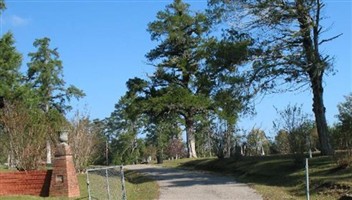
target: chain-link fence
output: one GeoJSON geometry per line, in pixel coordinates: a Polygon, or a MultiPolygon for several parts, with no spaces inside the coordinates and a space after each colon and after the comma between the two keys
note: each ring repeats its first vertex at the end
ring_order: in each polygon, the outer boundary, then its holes
{"type": "Polygon", "coordinates": [[[124,177],[123,166],[113,166],[111,167],[107,167],[88,169],[86,175],[87,173],[87,184],[88,188],[89,200],[126,200],[126,194],[124,177]]]}

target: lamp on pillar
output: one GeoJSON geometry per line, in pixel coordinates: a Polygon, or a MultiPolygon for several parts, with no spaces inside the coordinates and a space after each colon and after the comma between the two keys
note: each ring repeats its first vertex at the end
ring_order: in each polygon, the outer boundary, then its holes
{"type": "Polygon", "coordinates": [[[79,197],[80,195],[79,187],[75,169],[72,156],[72,152],[70,147],[67,142],[68,142],[68,131],[61,131],[59,134],[59,138],[60,144],[58,144],[56,149],[55,156],[53,164],[53,169],[50,187],[50,196],[59,197],[57,196],[64,197],[79,197]]]}
{"type": "Polygon", "coordinates": [[[64,143],[67,144],[68,140],[68,131],[66,130],[62,130],[64,131],[60,131],[59,134],[59,139],[60,143],[64,143]]]}

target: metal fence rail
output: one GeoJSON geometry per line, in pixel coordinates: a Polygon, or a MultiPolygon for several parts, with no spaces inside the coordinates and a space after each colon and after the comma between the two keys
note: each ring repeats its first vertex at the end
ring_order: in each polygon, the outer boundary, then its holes
{"type": "Polygon", "coordinates": [[[125,200],[127,199],[126,195],[124,175],[123,166],[111,166],[109,167],[103,167],[87,169],[86,173],[87,177],[87,184],[88,190],[89,200],[118,200],[120,199],[125,200]]]}

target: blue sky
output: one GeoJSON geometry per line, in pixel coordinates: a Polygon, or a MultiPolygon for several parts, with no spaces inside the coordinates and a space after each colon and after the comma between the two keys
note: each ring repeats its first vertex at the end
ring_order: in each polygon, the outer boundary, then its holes
{"type": "MultiPolygon", "coordinates": [[[[107,1],[63,0],[7,0],[6,3],[8,8],[2,16],[2,33],[10,30],[14,33],[17,48],[24,56],[23,69],[28,61],[27,53],[34,51],[33,42],[36,38],[47,37],[51,38],[53,47],[58,47],[64,66],[64,73],[66,82],[83,89],[87,96],[79,102],[73,102],[72,105],[78,109],[87,108],[92,118],[104,118],[109,116],[118,100],[126,91],[125,83],[129,78],[138,77],[145,78],[147,73],[153,72],[153,67],[145,64],[146,60],[144,55],[157,45],[150,40],[150,35],[146,30],[147,24],[155,19],[156,13],[173,1],[147,0],[111,0],[107,1]]],[[[328,18],[323,22],[327,27],[331,25],[330,31],[326,33],[326,37],[344,33],[341,37],[322,47],[323,51],[335,57],[335,68],[337,72],[335,76],[329,76],[325,78],[325,99],[328,123],[332,124],[336,120],[334,116],[338,113],[336,105],[344,100],[343,96],[352,92],[352,0],[325,1],[326,7],[324,13],[328,18]]],[[[262,128],[267,132],[271,131],[272,123],[277,117],[273,105],[280,109],[284,108],[288,103],[295,104],[302,104],[307,113],[311,113],[312,98],[310,91],[271,95],[257,100],[257,116],[242,119],[239,126],[246,129],[256,126],[262,128]]],[[[206,1],[200,0],[185,1],[191,3],[191,10],[200,10],[206,7],[206,1]]]]}

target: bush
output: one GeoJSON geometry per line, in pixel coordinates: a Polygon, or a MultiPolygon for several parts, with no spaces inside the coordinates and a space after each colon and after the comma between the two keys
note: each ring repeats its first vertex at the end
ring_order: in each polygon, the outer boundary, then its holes
{"type": "Polygon", "coordinates": [[[306,156],[304,154],[300,153],[297,153],[293,155],[294,157],[294,165],[299,168],[301,168],[305,166],[305,164],[306,156]]]}
{"type": "Polygon", "coordinates": [[[345,97],[345,102],[340,103],[338,106],[339,113],[336,117],[338,118],[338,123],[336,124],[335,125],[333,133],[333,137],[335,142],[335,144],[338,148],[343,149],[350,151],[352,151],[352,94],[349,95],[345,97]]]}
{"type": "Polygon", "coordinates": [[[82,172],[85,171],[86,167],[92,164],[99,159],[105,155],[105,141],[99,129],[95,125],[89,118],[88,114],[82,114],[77,111],[74,117],[70,123],[71,125],[69,131],[69,143],[72,149],[75,167],[78,172],[82,172]]]}
{"type": "Polygon", "coordinates": [[[166,148],[166,155],[170,158],[174,158],[176,159],[186,157],[185,146],[183,142],[179,139],[175,138],[171,139],[170,138],[168,146],[166,148]]]}
{"type": "Polygon", "coordinates": [[[334,159],[338,167],[338,168],[345,169],[352,166],[352,155],[349,153],[345,153],[341,154],[336,154],[334,157],[334,159]]]}
{"type": "Polygon", "coordinates": [[[19,102],[11,104],[6,104],[4,108],[0,112],[0,123],[2,126],[2,130],[0,134],[3,147],[2,151],[11,156],[10,165],[20,169],[27,170],[38,169],[40,166],[45,155],[46,140],[53,137],[61,126],[63,122],[62,117],[59,113],[53,110],[47,113],[42,112],[40,109],[30,108],[19,102]]]}

